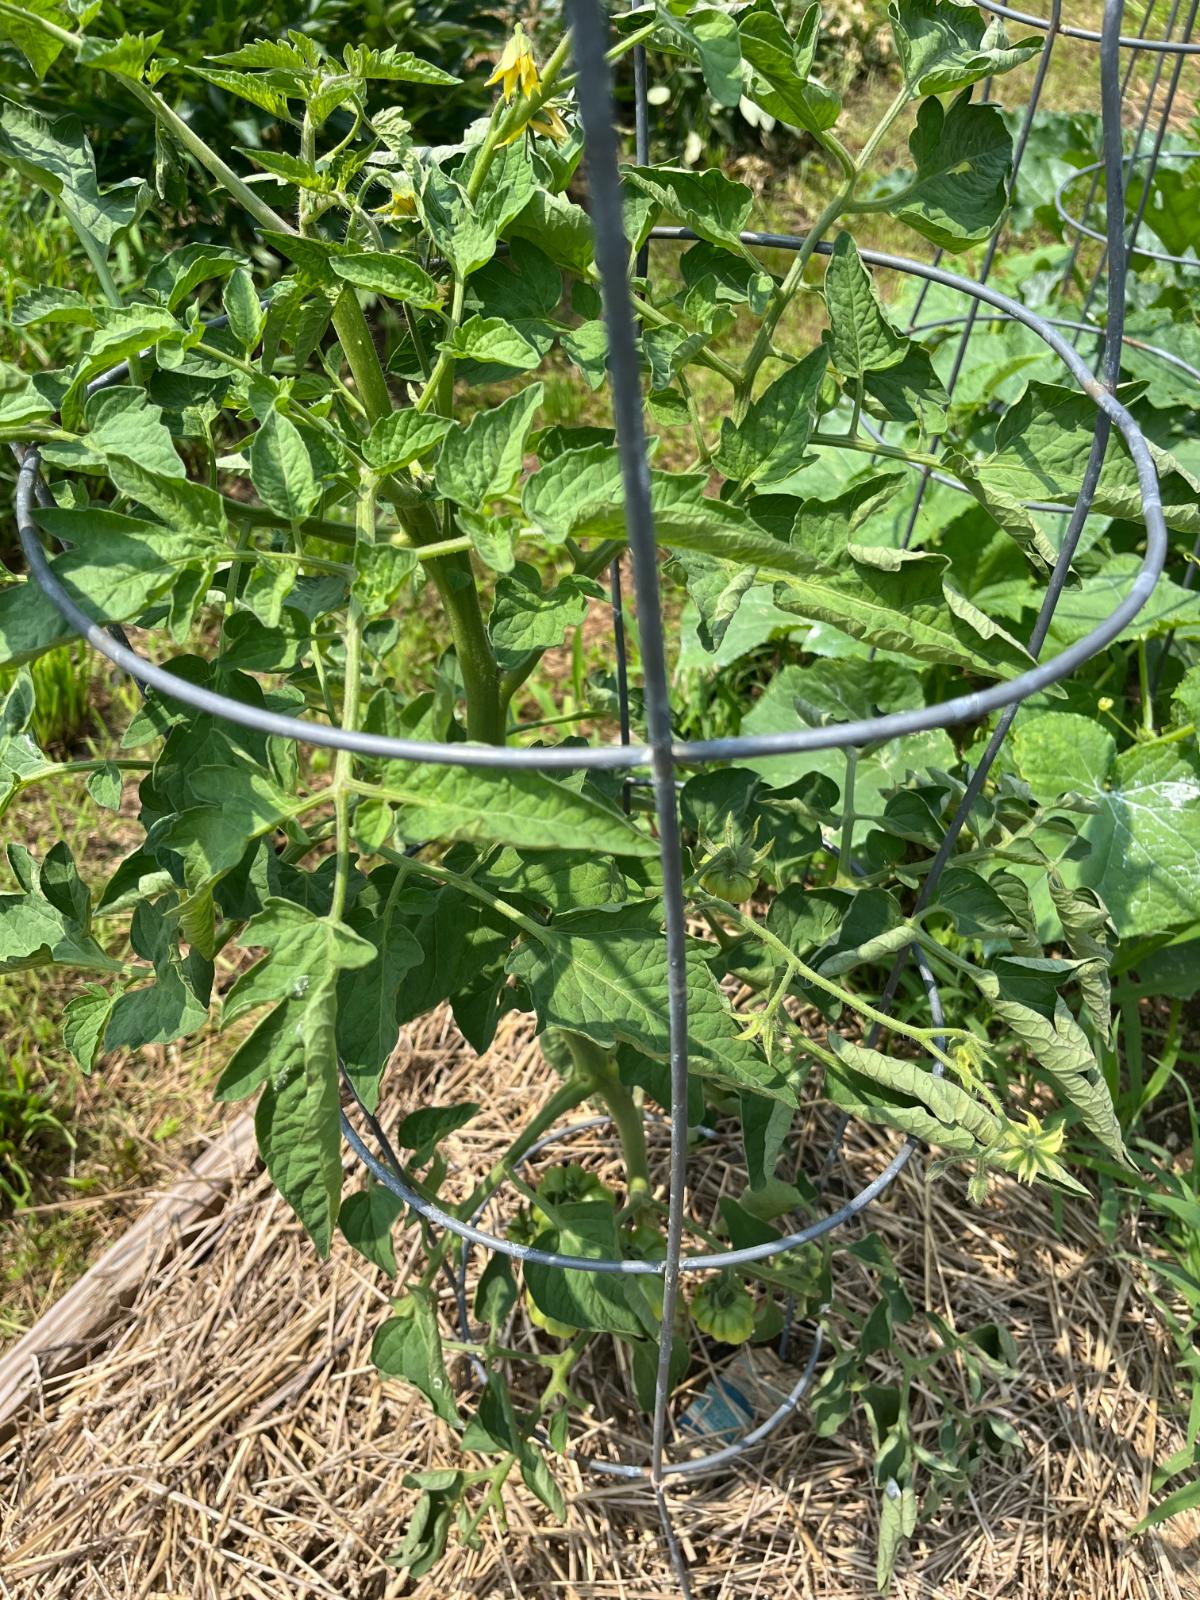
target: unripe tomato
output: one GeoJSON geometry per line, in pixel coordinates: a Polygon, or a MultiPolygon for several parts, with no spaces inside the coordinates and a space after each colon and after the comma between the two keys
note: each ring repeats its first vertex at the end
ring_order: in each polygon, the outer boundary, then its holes
{"type": "Polygon", "coordinates": [[[753,840],[738,832],[732,817],[728,817],[720,842],[714,844],[703,839],[698,843],[702,853],[696,863],[700,885],[706,892],[731,904],[741,904],[751,897],[757,887],[771,845],[756,850],[753,840]]]}
{"type": "Polygon", "coordinates": [[[723,865],[717,860],[701,874],[700,884],[708,893],[733,905],[740,905],[750,898],[757,886],[757,878],[733,864],[723,865]]]}
{"type": "Polygon", "coordinates": [[[566,1339],[572,1338],[578,1330],[574,1327],[551,1317],[542,1312],[527,1291],[526,1296],[527,1309],[532,1322],[555,1338],[566,1339]]]}
{"type": "MultiPolygon", "coordinates": [[[[548,1172],[536,1192],[550,1207],[581,1202],[603,1200],[616,1205],[616,1195],[593,1173],[589,1172],[577,1163],[564,1163],[548,1172]]],[[[553,1226],[552,1218],[539,1206],[534,1206],[534,1221],[544,1228],[553,1226]]]]}
{"type": "Polygon", "coordinates": [[[749,1339],[754,1331],[755,1305],[753,1298],[732,1272],[724,1271],[700,1286],[692,1298],[691,1314],[698,1330],[723,1343],[738,1345],[749,1339]]]}

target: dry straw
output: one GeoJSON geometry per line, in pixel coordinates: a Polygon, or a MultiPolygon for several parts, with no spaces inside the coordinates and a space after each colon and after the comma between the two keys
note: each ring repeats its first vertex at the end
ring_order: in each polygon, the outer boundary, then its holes
{"type": "MultiPolygon", "coordinates": [[[[559,1528],[519,1486],[508,1494],[509,1532],[485,1523],[480,1551],[460,1551],[415,1584],[381,1559],[400,1542],[414,1493],[402,1485],[404,1471],[452,1462],[452,1443],[417,1395],[376,1375],[368,1360],[372,1333],[387,1311],[386,1279],[343,1246],[319,1266],[298,1224],[260,1169],[247,1170],[214,1215],[151,1244],[136,1296],[80,1368],[43,1385],[0,1450],[0,1596],[7,1600],[393,1600],[665,1600],[676,1595],[651,1499],[640,1486],[609,1483],[565,1464],[568,1522],[559,1528]]],[[[920,1530],[893,1590],[900,1600],[1191,1600],[1200,1598],[1200,1518],[1183,1519],[1133,1544],[1126,1534],[1148,1506],[1152,1465],[1179,1446],[1168,1346],[1133,1274],[1102,1241],[1086,1206],[1065,1205],[1058,1232],[1049,1208],[1003,1179],[982,1211],[969,1210],[953,1179],[928,1180],[914,1162],[896,1203],[867,1215],[897,1259],[914,1301],[964,1329],[993,1320],[1011,1328],[1022,1354],[1017,1379],[984,1395],[1023,1435],[1025,1453],[981,1469],[968,1496],[920,1530]]],[[[873,1594],[875,1499],[868,1442],[861,1430],[818,1441],[804,1410],[764,1453],[671,1494],[697,1595],[712,1600],[862,1600],[873,1594]]],[[[455,1171],[481,1171],[547,1087],[549,1074],[524,1025],[514,1018],[481,1064],[441,1012],[405,1035],[392,1076],[413,1103],[467,1097],[488,1085],[482,1116],[454,1140],[455,1171]]],[[[592,1410],[576,1427],[576,1443],[595,1452],[636,1458],[645,1427],[629,1410],[627,1376],[606,1340],[577,1380],[592,1410]]],[[[835,1182],[850,1188],[876,1171],[886,1154],[874,1132],[855,1130],[835,1182]]],[[[865,1309],[872,1293],[862,1269],[838,1250],[839,1293],[865,1309]]],[[[939,1417],[933,1395],[918,1392],[913,1406],[919,1441],[933,1445],[939,1417]]],[[[694,1198],[700,1212],[715,1205],[723,1170],[716,1162],[694,1198]]],[[[602,1165],[608,1154],[599,1135],[571,1152],[602,1165]]],[[[412,1230],[396,1238],[401,1269],[420,1253],[412,1230]]],[[[809,1127],[815,1150],[829,1129],[809,1127]]],[[[450,1287],[442,1309],[453,1332],[450,1287]]]]}

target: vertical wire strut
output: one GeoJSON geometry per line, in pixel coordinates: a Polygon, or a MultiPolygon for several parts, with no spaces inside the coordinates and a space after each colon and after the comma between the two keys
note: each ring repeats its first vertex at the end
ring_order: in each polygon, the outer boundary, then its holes
{"type": "MultiPolygon", "coordinates": [[[[1184,57],[1181,53],[1176,61],[1155,143],[1149,159],[1146,163],[1141,195],[1127,241],[1127,252],[1133,254],[1147,207],[1151,188],[1180,80],[1184,57]]],[[[1162,671],[1173,647],[1176,632],[1172,629],[1161,642],[1154,654],[1148,680],[1151,698],[1156,694],[1162,671]]],[[[1193,545],[1191,558],[1181,579],[1183,589],[1193,588],[1200,559],[1200,536],[1193,545]]],[[[1181,43],[1190,43],[1198,9],[1198,0],[1193,0],[1181,36],[1181,43]]]]}
{"type": "MultiPolygon", "coordinates": [[[[620,740],[623,745],[631,743],[631,728],[628,675],[627,638],[623,605],[621,555],[612,560],[609,573],[610,603],[614,640],[618,696],[620,740]]],[[[646,50],[644,45],[637,45],[633,52],[635,124],[635,153],[639,165],[649,165],[649,111],[646,50]]],[[[649,241],[638,252],[635,265],[636,276],[644,280],[648,277],[649,241]]],[[[622,785],[622,805],[627,815],[631,808],[631,789],[627,776],[622,785]]],[[[636,6],[638,0],[631,0],[631,5],[636,6]]]]}
{"type": "MultiPolygon", "coordinates": [[[[1103,387],[1111,392],[1117,386],[1124,326],[1127,259],[1124,238],[1124,168],[1121,129],[1120,36],[1124,0],[1105,0],[1101,42],[1101,96],[1104,155],[1108,193],[1117,200],[1108,207],[1107,233],[1110,268],[1107,301],[1108,312],[1103,359],[1103,387]]],[[[1095,494],[1110,435],[1111,421],[1106,411],[1098,410],[1095,434],[1080,491],[1028,645],[1029,652],[1035,659],[1040,656],[1095,494]]],[[[1004,709],[952,817],[915,903],[914,914],[928,906],[971,810],[979,796],[1020,705],[1004,709]]],[[[902,972],[915,947],[909,946],[896,958],[881,996],[879,1009],[886,1009],[896,993],[902,972]]]]}
{"type": "MultiPolygon", "coordinates": [[[[1134,253],[1137,239],[1146,211],[1152,184],[1154,179],[1177,95],[1185,58],[1183,53],[1176,56],[1155,139],[1148,161],[1144,163],[1146,170],[1138,205],[1126,243],[1127,257],[1134,253]]],[[[1200,0],[1192,0],[1181,34],[1181,44],[1190,42],[1200,0]]]]}
{"type": "MultiPolygon", "coordinates": [[[[1084,237],[1080,232],[1073,235],[1068,257],[1059,285],[1059,295],[1065,295],[1070,288],[1084,237]]],[[[1098,190],[1100,178],[1100,169],[1096,169],[1091,176],[1082,211],[1082,220],[1086,223],[1089,219],[1098,190]]],[[[1139,59],[1144,52],[1136,47],[1129,51],[1128,63],[1121,82],[1121,99],[1123,103],[1139,59]]],[[[1158,0],[1149,0],[1136,35],[1137,39],[1145,39],[1158,0]]]]}
{"type": "MultiPolygon", "coordinates": [[[[666,1533],[669,1527],[662,1492],[672,1338],[679,1284],[686,1174],[688,1065],[685,910],[679,824],[674,781],[671,709],[633,310],[627,281],[629,250],[624,224],[611,77],[606,55],[607,28],[599,0],[573,0],[574,42],[580,112],[588,155],[589,205],[609,339],[614,414],[626,504],[627,533],[639,619],[646,713],[663,875],[668,967],[671,1106],[670,1173],[666,1264],[663,1275],[662,1329],[656,1382],[650,1475],[666,1533]]],[[[686,1569],[672,1556],[682,1587],[687,1592],[686,1569]]]]}
{"type": "MultiPolygon", "coordinates": [[[[1053,0],[1050,20],[1041,56],[1014,151],[1004,210],[988,241],[977,281],[985,285],[991,274],[1011,205],[1018,177],[1044,87],[1054,47],[1061,25],[1062,0],[1053,0]]],[[[946,386],[948,397],[953,398],[980,309],[980,301],[972,301],[959,337],[952,367],[946,386]]],[[[922,468],[900,545],[906,550],[911,543],[922,506],[932,478],[932,469],[927,466],[922,468]]],[[[910,319],[909,333],[915,325],[929,284],[926,280],[910,319]]],[[[936,455],[943,441],[939,435],[930,441],[929,455],[936,455]]],[[[939,247],[934,259],[936,264],[943,253],[939,247]]],[[[990,88],[990,78],[984,88],[990,88]]]]}
{"type": "MultiPolygon", "coordinates": [[[[1126,247],[1126,258],[1131,250],[1144,212],[1146,200],[1165,136],[1184,60],[1183,54],[1177,55],[1149,161],[1140,162],[1142,147],[1167,59],[1167,51],[1156,52],[1153,74],[1136,130],[1132,147],[1124,163],[1121,211],[1118,216],[1124,229],[1124,192],[1140,164],[1148,167],[1141,206],[1126,247]]],[[[1086,323],[1105,271],[1110,249],[1104,245],[1082,304],[1080,320],[1086,323]]],[[[1168,41],[1172,38],[1182,0],[1173,0],[1163,37],[1168,41]]],[[[1196,12],[1197,0],[1191,0],[1191,8],[1182,33],[1183,43],[1189,38],[1196,12]]],[[[1071,341],[1078,347],[1081,334],[1078,330],[1071,341]]],[[[1122,103],[1125,88],[1122,84],[1122,103]]]]}

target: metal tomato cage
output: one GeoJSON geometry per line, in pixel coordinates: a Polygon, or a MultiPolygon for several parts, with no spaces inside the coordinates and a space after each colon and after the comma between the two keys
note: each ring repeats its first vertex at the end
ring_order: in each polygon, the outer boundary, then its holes
{"type": "MultiPolygon", "coordinates": [[[[1100,32],[1063,25],[1061,0],[1042,18],[981,1],[981,9],[1047,35],[1014,151],[1014,182],[1024,155],[1057,38],[1068,37],[1095,46],[1100,60],[1103,158],[1062,185],[1056,204],[1074,238],[1064,280],[1071,280],[1085,239],[1100,239],[1105,252],[1077,320],[1045,319],[988,285],[1001,229],[991,237],[974,280],[917,260],[862,249],[865,263],[921,282],[911,333],[962,323],[948,387],[953,394],[976,324],[1018,322],[1042,340],[1097,408],[1094,442],[1073,506],[1030,505],[1068,518],[1028,649],[1038,659],[1091,506],[1114,427],[1137,468],[1146,530],[1145,556],[1126,596],[1100,625],[1048,662],[1039,662],[1018,677],[929,706],[845,723],[756,737],[681,742],[674,738],[642,406],[635,317],[628,286],[629,249],[622,214],[618,139],[602,0],[572,0],[578,102],[588,151],[589,201],[609,335],[613,406],[626,496],[629,558],[640,626],[646,736],[633,740],[625,656],[621,559],[611,569],[612,612],[620,702],[620,743],[583,748],[520,749],[391,738],[256,709],[180,679],[132,651],[120,631],[84,613],[52,571],[33,519],[35,506],[50,503],[36,448],[18,449],[18,534],[33,579],[79,635],[135,680],[193,709],[259,732],[368,756],[479,768],[552,772],[616,770],[652,788],[661,851],[668,964],[671,1096],[667,1247],[664,1261],[583,1258],[524,1246],[454,1215],[416,1192],[376,1118],[358,1101],[357,1109],[379,1149],[373,1152],[343,1109],[343,1135],[371,1174],[427,1223],[455,1234],[463,1246],[455,1288],[462,1327],[471,1328],[464,1287],[469,1246],[568,1271],[662,1277],[663,1314],[652,1432],[644,1463],[586,1458],[593,1471],[649,1483],[682,1595],[692,1591],[664,1493],[668,1481],[717,1469],[755,1447],[794,1412],[811,1384],[823,1347],[817,1322],[806,1361],[785,1401],[739,1440],[707,1453],[670,1460],[670,1344],[681,1274],[751,1264],[823,1237],[854,1217],[885,1192],[914,1155],[918,1144],[909,1136],[876,1178],[820,1218],[774,1241],[747,1248],[685,1255],[687,1163],[688,1011],[685,976],[685,899],[677,793],[679,771],[713,763],[862,745],[1001,715],[946,831],[917,903],[927,905],[1021,702],[1067,677],[1118,637],[1152,593],[1167,558],[1168,544],[1154,464],[1138,424],[1113,394],[1120,371],[1127,273],[1184,61],[1200,51],[1190,34],[1200,0],[1190,0],[1181,26],[1177,0],[1161,35],[1151,31],[1155,0],[1150,0],[1137,34],[1123,34],[1123,0],[1106,0],[1100,32]],[[1124,147],[1121,122],[1136,63],[1144,56],[1157,63],[1131,151],[1124,147]],[[921,322],[923,299],[932,285],[957,292],[969,303],[962,317],[921,322]],[[1148,179],[1132,229],[1126,236],[1123,196],[1134,163],[1146,167],[1148,179]],[[1062,192],[1086,175],[1092,179],[1081,220],[1067,214],[1062,192]],[[1142,149],[1166,61],[1174,65],[1150,151],[1142,149]],[[1104,272],[1108,304],[1103,327],[1088,318],[1104,272]],[[1108,202],[1101,232],[1089,221],[1103,175],[1108,202]],[[1097,338],[1098,376],[1075,346],[1085,334],[1097,338]]],[[[913,946],[894,963],[878,1005],[888,1010],[908,959],[915,960],[935,1027],[944,1021],[937,983],[920,950],[913,946]]],[[[649,161],[645,53],[633,54],[637,158],[649,161]]],[[[918,477],[905,542],[911,538],[929,481],[963,487],[946,475],[915,467],[918,477]]],[[[799,235],[743,233],[748,247],[795,251],[805,242],[799,235]]],[[[599,1116],[553,1131],[524,1154],[526,1161],[552,1143],[608,1121],[599,1116]]],[[[683,228],[659,227],[650,236],[662,246],[696,237],[683,228]]],[[[1196,376],[1200,374],[1169,352],[1127,340],[1196,376]]],[[[123,365],[93,381],[92,391],[122,379],[123,365]]],[[[838,1133],[822,1167],[827,1174],[839,1150],[838,1133]]]]}

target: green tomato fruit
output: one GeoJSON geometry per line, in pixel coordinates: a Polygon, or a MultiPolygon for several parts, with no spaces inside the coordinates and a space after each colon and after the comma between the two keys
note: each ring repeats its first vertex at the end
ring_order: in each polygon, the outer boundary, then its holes
{"type": "Polygon", "coordinates": [[[542,1312],[533,1300],[527,1293],[526,1302],[530,1318],[533,1323],[554,1337],[560,1339],[571,1339],[578,1330],[572,1326],[553,1318],[542,1312]]]}
{"type": "Polygon", "coordinates": [[[757,886],[757,879],[748,872],[738,869],[735,865],[725,866],[715,863],[701,874],[700,884],[706,892],[733,905],[740,905],[750,898],[757,886]]]}
{"type": "Polygon", "coordinates": [[[755,1323],[755,1303],[753,1297],[731,1272],[725,1271],[703,1283],[693,1296],[690,1309],[693,1320],[700,1331],[720,1342],[736,1346],[751,1338],[755,1323]]]}
{"type": "MultiPolygon", "coordinates": [[[[538,1188],[537,1193],[551,1207],[589,1201],[603,1200],[616,1206],[616,1195],[593,1173],[589,1172],[577,1163],[566,1163],[549,1171],[538,1188]]],[[[534,1219],[543,1227],[554,1226],[551,1217],[540,1207],[534,1207],[534,1219]]]]}
{"type": "Polygon", "coordinates": [[[700,885],[704,891],[731,904],[741,904],[750,898],[757,888],[771,845],[755,849],[754,832],[748,837],[738,830],[731,815],[726,821],[720,841],[715,843],[701,839],[698,843],[702,853],[697,863],[700,885]]]}

